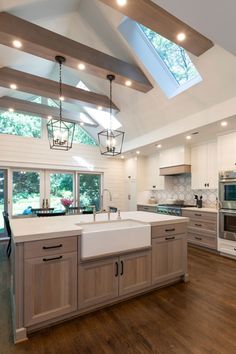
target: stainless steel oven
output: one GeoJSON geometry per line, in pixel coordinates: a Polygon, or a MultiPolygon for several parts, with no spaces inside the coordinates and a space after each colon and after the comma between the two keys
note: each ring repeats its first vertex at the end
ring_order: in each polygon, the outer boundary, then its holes
{"type": "Polygon", "coordinates": [[[221,211],[220,209],[220,225],[219,236],[220,238],[229,240],[236,241],[236,210],[226,210],[222,209],[221,211]]]}
{"type": "Polygon", "coordinates": [[[236,171],[225,171],[220,173],[219,178],[219,195],[220,207],[223,209],[231,209],[236,210],[236,171]]]}

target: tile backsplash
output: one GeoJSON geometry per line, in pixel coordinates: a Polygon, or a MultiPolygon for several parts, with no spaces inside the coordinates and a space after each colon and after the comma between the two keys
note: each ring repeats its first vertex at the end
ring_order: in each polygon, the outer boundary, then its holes
{"type": "Polygon", "coordinates": [[[191,174],[184,174],[183,175],[171,176],[165,176],[165,190],[158,190],[153,192],[149,192],[148,198],[154,193],[157,199],[158,203],[166,203],[168,199],[179,199],[184,200],[186,204],[191,204],[195,205],[196,203],[194,196],[196,193],[200,197],[201,194],[203,197],[203,207],[216,207],[217,189],[203,190],[191,190],[191,174]]]}

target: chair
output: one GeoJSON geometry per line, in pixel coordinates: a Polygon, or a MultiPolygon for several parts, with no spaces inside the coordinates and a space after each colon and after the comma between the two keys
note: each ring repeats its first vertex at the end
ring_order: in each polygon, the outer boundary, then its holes
{"type": "Polygon", "coordinates": [[[39,213],[50,213],[55,210],[54,209],[54,208],[32,208],[31,210],[33,215],[37,215],[39,213]]]}
{"type": "Polygon", "coordinates": [[[11,240],[12,236],[10,224],[9,219],[9,215],[6,211],[2,212],[5,225],[5,226],[9,240],[7,247],[7,256],[10,257],[11,251],[11,240]]]}
{"type": "Polygon", "coordinates": [[[62,216],[66,214],[65,212],[50,212],[46,213],[44,212],[40,212],[36,214],[38,217],[49,217],[62,216]]]}

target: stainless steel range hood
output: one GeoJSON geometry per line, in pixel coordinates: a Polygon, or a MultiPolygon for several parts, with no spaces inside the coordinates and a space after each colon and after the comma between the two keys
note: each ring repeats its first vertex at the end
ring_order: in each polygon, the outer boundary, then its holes
{"type": "Polygon", "coordinates": [[[182,164],[184,165],[181,165],[165,167],[160,168],[160,176],[169,176],[182,174],[191,173],[191,165],[186,164],[182,164]]]}

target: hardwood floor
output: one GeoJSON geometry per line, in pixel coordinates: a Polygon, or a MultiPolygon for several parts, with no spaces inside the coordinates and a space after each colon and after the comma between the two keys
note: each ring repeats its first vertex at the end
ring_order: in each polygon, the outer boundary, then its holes
{"type": "Polygon", "coordinates": [[[62,324],[53,327],[31,335],[28,341],[17,345],[13,345],[10,305],[10,292],[9,265],[4,252],[3,245],[0,243],[0,354],[61,354],[137,354],[145,353],[172,354],[203,354],[207,353],[216,354],[236,354],[236,262],[201,250],[189,248],[189,263],[190,283],[182,283],[150,293],[140,297],[62,324]]]}

